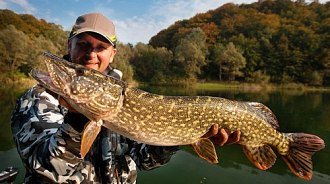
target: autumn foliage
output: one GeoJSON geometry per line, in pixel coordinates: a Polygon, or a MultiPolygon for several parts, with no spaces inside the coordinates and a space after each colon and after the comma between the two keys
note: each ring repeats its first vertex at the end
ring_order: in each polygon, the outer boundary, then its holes
{"type": "MultiPolygon", "coordinates": [[[[119,43],[117,47],[117,54],[113,67],[118,68],[124,72],[124,80],[129,81],[135,80],[156,85],[190,85],[200,81],[232,81],[262,83],[275,83],[279,84],[294,83],[317,86],[330,86],[330,2],[323,4],[315,2],[306,4],[302,1],[293,2],[288,0],[267,0],[255,3],[238,5],[229,3],[208,12],[199,14],[187,20],[179,20],[150,39],[149,44],[139,43],[134,45],[119,43]]],[[[39,57],[41,52],[48,51],[61,55],[65,53],[66,41],[68,34],[61,26],[41,20],[26,14],[19,15],[9,10],[0,10],[0,71],[3,75],[8,72],[28,75],[29,70],[43,61],[39,57]]]]}

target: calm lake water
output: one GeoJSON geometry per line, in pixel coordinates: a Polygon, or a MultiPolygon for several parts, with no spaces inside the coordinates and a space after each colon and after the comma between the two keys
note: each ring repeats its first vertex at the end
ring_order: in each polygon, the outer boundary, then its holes
{"type": "MultiPolygon", "coordinates": [[[[330,147],[327,147],[313,156],[314,170],[314,175],[312,180],[307,182],[298,178],[291,173],[282,159],[278,156],[277,160],[273,167],[266,171],[261,171],[254,167],[245,156],[239,145],[231,145],[217,148],[219,160],[219,164],[215,165],[210,164],[196,156],[189,147],[184,147],[174,155],[170,162],[165,166],[149,171],[140,171],[138,174],[138,183],[147,184],[162,183],[166,184],[170,183],[177,184],[183,183],[196,184],[216,184],[221,183],[230,184],[242,183],[293,184],[303,183],[316,184],[330,184],[330,147]]],[[[170,95],[203,95],[219,97],[243,101],[255,101],[260,102],[268,106],[276,114],[282,132],[304,132],[314,134],[324,139],[327,145],[330,141],[330,92],[303,92],[299,91],[261,92],[247,92],[231,90],[213,91],[197,91],[169,88],[150,88],[146,90],[154,93],[170,95]]],[[[24,168],[17,153],[12,139],[9,121],[11,112],[18,94],[11,91],[0,91],[0,139],[0,171],[9,166],[14,166],[19,168],[20,173],[15,183],[22,183],[24,175],[24,168]]]]}

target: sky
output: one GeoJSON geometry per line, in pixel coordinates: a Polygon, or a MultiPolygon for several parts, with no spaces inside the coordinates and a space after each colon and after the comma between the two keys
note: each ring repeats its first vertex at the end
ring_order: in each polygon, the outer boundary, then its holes
{"type": "MultiPolygon", "coordinates": [[[[203,13],[221,6],[226,3],[245,4],[249,4],[258,0],[0,0],[0,9],[9,9],[19,14],[31,14],[37,18],[45,20],[62,26],[64,30],[69,31],[79,15],[92,12],[100,12],[112,20],[115,24],[117,37],[120,42],[136,44],[137,42],[148,43],[151,37],[155,35],[160,31],[168,27],[179,20],[188,19],[199,13],[203,13]]],[[[324,3],[330,0],[320,0],[319,3],[324,3]]]]}

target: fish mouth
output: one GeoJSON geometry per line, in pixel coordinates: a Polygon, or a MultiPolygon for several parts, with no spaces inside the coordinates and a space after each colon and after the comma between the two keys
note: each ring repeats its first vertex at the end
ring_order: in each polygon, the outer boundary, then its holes
{"type": "Polygon", "coordinates": [[[71,75],[74,70],[73,68],[69,66],[68,62],[64,60],[63,59],[49,53],[46,52],[42,54],[46,58],[44,61],[45,67],[46,68],[42,67],[36,69],[32,69],[31,73],[32,77],[38,81],[41,85],[58,94],[62,95],[68,92],[67,90],[68,86],[67,85],[71,83],[72,79],[71,75]]]}
{"type": "Polygon", "coordinates": [[[57,89],[57,88],[54,84],[51,77],[48,72],[43,71],[36,69],[32,69],[31,73],[32,77],[36,80],[43,86],[55,92],[56,91],[60,92],[57,89]]]}

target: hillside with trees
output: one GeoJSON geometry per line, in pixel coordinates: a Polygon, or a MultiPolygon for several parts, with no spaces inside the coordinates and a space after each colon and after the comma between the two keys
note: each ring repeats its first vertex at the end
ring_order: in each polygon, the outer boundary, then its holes
{"type": "MultiPolygon", "coordinates": [[[[268,0],[255,3],[238,5],[232,4],[226,4],[213,10],[195,16],[187,20],[179,20],[150,39],[149,44],[139,43],[135,45],[119,43],[117,47],[117,53],[113,66],[123,71],[125,81],[131,82],[133,80],[154,85],[192,85],[199,81],[225,82],[232,81],[258,83],[269,83],[282,84],[295,83],[313,86],[330,86],[330,2],[323,4],[315,2],[307,4],[302,1],[294,2],[287,0],[268,0]]],[[[26,14],[17,14],[9,10],[0,10],[0,82],[20,76],[27,78],[30,70],[42,63],[41,52],[48,51],[58,55],[64,55],[68,33],[60,26],[26,14]]]]}
{"type": "Polygon", "coordinates": [[[19,15],[9,10],[0,10],[0,56],[1,60],[0,65],[0,73],[5,74],[18,72],[26,74],[34,67],[41,63],[40,53],[44,51],[49,51],[56,54],[60,54],[64,53],[67,34],[61,27],[52,23],[48,23],[44,20],[39,20],[31,15],[23,14],[19,15]]]}
{"type": "Polygon", "coordinates": [[[302,1],[293,2],[288,0],[277,0],[275,1],[263,1],[258,3],[237,5],[233,4],[226,4],[216,9],[195,16],[187,20],[178,21],[166,29],[161,31],[150,40],[149,44],[154,47],[164,47],[174,53],[173,65],[181,65],[188,70],[194,68],[194,74],[197,79],[228,81],[236,80],[245,82],[300,83],[311,85],[330,85],[330,3],[320,4],[315,2],[307,4],[302,1]],[[198,28],[200,32],[195,51],[187,40],[194,42],[197,37],[189,38],[188,34],[193,34],[198,28]],[[186,53],[176,53],[183,49],[186,53]]]}
{"type": "MultiPolygon", "coordinates": [[[[11,83],[17,83],[20,85],[27,82],[25,79],[29,78],[29,74],[32,68],[42,65],[43,61],[42,53],[46,51],[50,52],[59,56],[66,54],[66,50],[67,40],[69,33],[68,31],[64,31],[62,27],[53,23],[49,23],[42,19],[38,20],[34,16],[26,14],[17,14],[10,10],[0,10],[0,82],[1,86],[6,87],[6,84],[11,83]]],[[[131,48],[130,44],[118,44],[117,50],[123,50],[117,54],[116,60],[121,60],[114,65],[125,73],[124,80],[128,81],[132,81],[133,75],[133,70],[129,62],[133,55],[129,55],[131,48]]]]}

